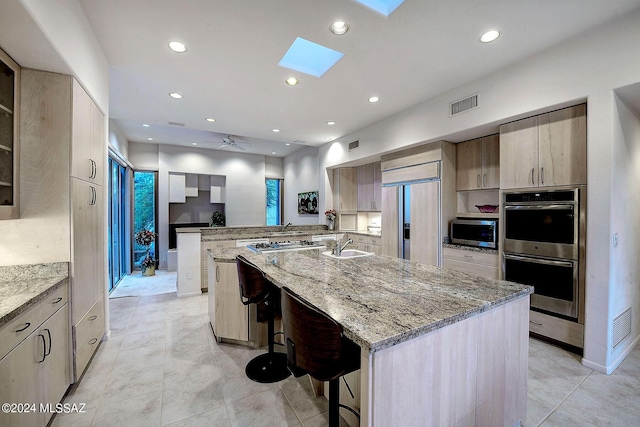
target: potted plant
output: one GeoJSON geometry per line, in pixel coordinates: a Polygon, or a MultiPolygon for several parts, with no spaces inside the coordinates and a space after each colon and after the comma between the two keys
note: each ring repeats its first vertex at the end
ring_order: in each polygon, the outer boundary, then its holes
{"type": "Polygon", "coordinates": [[[156,235],[153,231],[144,229],[137,232],[134,237],[136,244],[146,247],[146,254],[144,258],[140,261],[140,265],[143,275],[147,276],[151,276],[155,275],[156,261],[152,255],[150,248],[151,244],[155,241],[156,235]]]}
{"type": "Polygon", "coordinates": [[[216,211],[212,213],[211,220],[211,227],[225,227],[226,221],[225,215],[222,212],[216,211]]]}
{"type": "Polygon", "coordinates": [[[326,217],[328,229],[331,231],[334,230],[334,223],[337,213],[334,209],[329,209],[331,210],[328,210],[324,213],[326,217]]]}

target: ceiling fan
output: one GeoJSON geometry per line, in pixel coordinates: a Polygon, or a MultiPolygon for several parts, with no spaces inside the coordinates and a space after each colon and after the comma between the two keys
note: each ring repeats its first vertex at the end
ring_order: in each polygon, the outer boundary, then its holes
{"type": "Polygon", "coordinates": [[[239,150],[244,151],[246,150],[246,147],[250,146],[250,144],[245,142],[237,142],[229,135],[227,135],[222,138],[223,145],[219,146],[218,149],[222,149],[227,147],[231,147],[239,150]]]}

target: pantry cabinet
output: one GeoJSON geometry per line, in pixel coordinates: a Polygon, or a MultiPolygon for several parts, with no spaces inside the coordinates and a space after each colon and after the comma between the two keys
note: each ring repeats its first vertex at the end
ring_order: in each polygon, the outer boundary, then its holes
{"type": "Polygon", "coordinates": [[[92,182],[98,185],[103,185],[104,177],[105,147],[104,140],[105,131],[104,124],[104,116],[89,96],[75,79],[71,79],[72,91],[72,123],[71,176],[92,182]]]}
{"type": "Polygon", "coordinates": [[[20,213],[19,204],[19,123],[20,101],[20,67],[4,52],[0,49],[0,220],[18,218],[20,213]]]}
{"type": "Polygon", "coordinates": [[[529,188],[568,185],[586,184],[586,104],[576,106],[505,124],[500,127],[500,189],[529,188]]]}
{"type": "Polygon", "coordinates": [[[357,167],[357,191],[358,211],[363,212],[368,212],[372,211],[377,212],[381,210],[381,162],[376,162],[357,167]]]}
{"type": "Polygon", "coordinates": [[[460,191],[486,189],[495,189],[499,188],[500,182],[500,166],[499,135],[496,134],[456,144],[456,149],[457,153],[456,157],[457,161],[456,174],[456,190],[460,191]]]}

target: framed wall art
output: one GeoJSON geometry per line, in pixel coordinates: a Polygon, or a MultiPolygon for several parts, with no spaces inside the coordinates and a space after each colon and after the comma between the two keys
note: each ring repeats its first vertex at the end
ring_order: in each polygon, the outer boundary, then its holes
{"type": "Polygon", "coordinates": [[[318,199],[319,191],[311,191],[309,192],[298,193],[298,214],[318,214],[318,199]]]}

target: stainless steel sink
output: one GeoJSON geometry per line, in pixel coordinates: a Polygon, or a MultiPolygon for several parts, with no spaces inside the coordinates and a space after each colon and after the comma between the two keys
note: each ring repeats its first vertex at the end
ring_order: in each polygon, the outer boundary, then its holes
{"type": "Polygon", "coordinates": [[[342,251],[340,256],[335,255],[331,251],[323,252],[322,254],[333,258],[342,259],[348,259],[362,257],[371,256],[375,254],[372,252],[367,252],[359,250],[353,249],[346,249],[342,251]]]}

